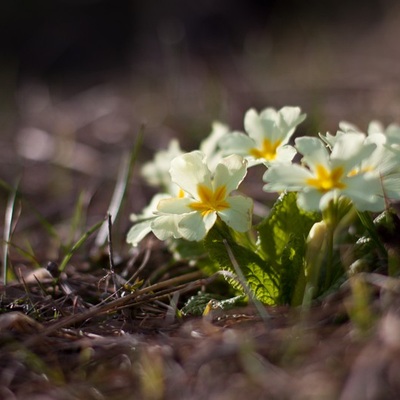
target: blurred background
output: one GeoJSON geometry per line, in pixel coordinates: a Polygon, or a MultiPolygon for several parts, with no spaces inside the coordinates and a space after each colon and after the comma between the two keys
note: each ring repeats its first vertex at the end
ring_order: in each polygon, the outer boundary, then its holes
{"type": "MultiPolygon", "coordinates": [[[[400,123],[400,3],[394,0],[294,0],[198,1],[170,0],[161,2],[130,0],[42,0],[32,1],[15,0],[0,2],[0,178],[14,186],[18,180],[21,191],[45,214],[52,216],[68,211],[83,187],[90,192],[90,202],[96,216],[104,214],[111,196],[122,155],[133,144],[142,124],[146,133],[138,161],[147,162],[157,149],[166,147],[171,138],[178,137],[184,150],[193,150],[210,131],[212,122],[218,120],[237,130],[243,130],[243,114],[251,107],[258,109],[287,105],[300,106],[309,116],[299,128],[299,134],[315,134],[319,131],[335,131],[340,120],[349,120],[365,130],[370,119],[400,123]]],[[[139,211],[150,198],[137,175],[133,182],[129,211],[139,211]]],[[[2,206],[9,194],[2,191],[2,206]]]]}

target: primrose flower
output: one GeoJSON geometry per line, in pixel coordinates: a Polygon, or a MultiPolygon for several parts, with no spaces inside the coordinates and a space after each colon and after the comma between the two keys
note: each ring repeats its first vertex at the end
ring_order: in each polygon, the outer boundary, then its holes
{"type": "Polygon", "coordinates": [[[237,189],[247,173],[247,162],[241,157],[237,155],[232,155],[221,160],[216,167],[213,174],[207,166],[206,156],[201,151],[194,151],[177,157],[172,161],[170,171],[172,180],[181,188],[185,196],[163,199],[157,205],[157,218],[152,222],[151,229],[158,238],[164,238],[170,228],[171,217],[175,217],[176,225],[169,236],[177,236],[192,241],[198,241],[204,238],[218,218],[237,231],[244,232],[250,229],[253,203],[250,198],[240,195],[231,195],[231,192],[237,189]]]}
{"type": "Polygon", "coordinates": [[[179,141],[175,139],[172,139],[169,144],[168,149],[157,152],[154,157],[153,161],[148,162],[144,164],[141,170],[141,174],[151,186],[157,187],[161,187],[166,193],[174,192],[175,188],[171,188],[171,181],[169,173],[170,163],[175,157],[184,153],[180,147],[179,141]]]}
{"type": "Polygon", "coordinates": [[[157,209],[157,205],[161,199],[171,197],[167,194],[156,194],[152,199],[147,207],[143,209],[141,214],[131,214],[130,217],[131,221],[135,223],[128,232],[127,236],[126,241],[136,247],[144,237],[151,232],[151,225],[155,217],[154,213],[157,209]]]}
{"type": "MultiPolygon", "coordinates": [[[[368,127],[368,134],[365,138],[365,144],[372,143],[377,145],[369,156],[362,159],[359,165],[356,165],[351,172],[352,175],[362,172],[374,172],[378,174],[381,182],[381,186],[385,197],[392,200],[400,198],[400,182],[399,178],[400,170],[400,157],[399,136],[400,132],[394,124],[389,126],[386,131],[378,121],[372,121],[368,127]]],[[[356,126],[346,122],[342,122],[338,125],[342,130],[337,132],[336,136],[331,135],[327,132],[326,136],[320,135],[321,139],[325,141],[331,149],[341,136],[351,133],[361,133],[356,126]]]]}
{"type": "MultiPolygon", "coordinates": [[[[385,128],[383,124],[380,121],[374,120],[369,123],[367,130],[367,135],[370,136],[377,134],[381,134],[385,136],[386,140],[384,145],[391,146],[396,148],[400,148],[400,126],[396,124],[390,124],[385,128]]],[[[341,121],[339,124],[339,129],[335,136],[328,133],[324,136],[325,135],[320,135],[321,139],[325,141],[328,145],[332,146],[337,138],[342,135],[347,133],[356,132],[363,132],[357,126],[353,124],[346,121],[341,121]]]]}
{"type": "Polygon", "coordinates": [[[298,206],[306,210],[322,210],[326,209],[330,201],[343,196],[349,198],[357,209],[361,211],[382,211],[385,207],[384,195],[378,171],[359,170],[361,163],[372,154],[376,147],[375,143],[367,142],[364,133],[351,132],[338,136],[330,152],[321,139],[312,137],[298,137],[295,142],[297,150],[303,155],[302,165],[293,164],[275,165],[265,172],[263,179],[267,183],[264,187],[264,191],[298,191],[298,206]]]}
{"type": "Polygon", "coordinates": [[[226,125],[216,121],[212,125],[212,130],[209,136],[200,143],[199,150],[205,154],[207,158],[207,164],[210,169],[214,170],[216,166],[223,158],[222,151],[218,149],[221,138],[225,136],[229,133],[229,129],[226,125]]]}
{"type": "Polygon", "coordinates": [[[251,166],[263,163],[269,165],[275,163],[287,163],[292,160],[296,152],[288,143],[295,130],[296,126],[302,122],[306,117],[298,107],[284,107],[277,111],[271,107],[264,110],[259,114],[252,108],[245,114],[244,123],[245,130],[249,135],[239,132],[234,132],[223,137],[219,144],[225,154],[239,154],[246,158],[251,166]]]}

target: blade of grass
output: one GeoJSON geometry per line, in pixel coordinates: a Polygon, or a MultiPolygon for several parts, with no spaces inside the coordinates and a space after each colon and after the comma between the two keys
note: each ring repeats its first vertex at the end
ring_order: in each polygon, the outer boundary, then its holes
{"type": "Polygon", "coordinates": [[[76,243],[72,246],[68,252],[64,257],[59,266],[59,271],[61,272],[64,270],[72,256],[86,241],[90,236],[93,233],[97,230],[103,225],[104,221],[99,221],[94,225],[80,237],[76,243]]]}
{"type": "Polygon", "coordinates": [[[20,199],[23,203],[27,203],[26,204],[36,217],[42,226],[51,237],[56,238],[60,242],[59,236],[56,230],[53,226],[37,209],[31,202],[27,200],[23,194],[16,188],[15,188],[0,178],[0,187],[4,189],[11,194],[15,193],[16,199],[20,199]]]}
{"type": "Polygon", "coordinates": [[[224,239],[223,242],[226,248],[229,257],[238,279],[244,290],[244,291],[254,305],[261,318],[265,324],[269,320],[270,316],[261,302],[257,299],[247,283],[244,275],[237,261],[234,256],[233,252],[226,239],[224,239]]]}
{"type": "MultiPolygon", "coordinates": [[[[3,236],[3,282],[5,286],[7,283],[8,274],[9,256],[9,245],[11,241],[13,220],[14,213],[17,196],[17,190],[18,189],[14,188],[9,197],[6,208],[5,217],[3,236]]],[[[18,187],[18,184],[15,186],[18,187]]]]}
{"type": "Polygon", "coordinates": [[[72,218],[70,226],[70,230],[69,235],[66,246],[65,245],[66,248],[70,247],[75,239],[75,238],[80,227],[84,226],[84,220],[83,216],[84,214],[83,209],[85,201],[85,195],[86,195],[85,191],[81,191],[77,200],[72,218]]]}
{"type": "Polygon", "coordinates": [[[18,253],[24,257],[30,262],[37,268],[40,268],[41,266],[38,260],[34,254],[32,247],[28,241],[27,244],[28,249],[26,250],[12,242],[8,242],[9,247],[13,247],[18,253]]]}
{"type": "MultiPolygon", "coordinates": [[[[142,126],[130,152],[123,157],[115,188],[107,213],[111,215],[111,222],[114,223],[118,215],[124,200],[126,190],[130,181],[134,166],[142,144],[143,138],[144,127],[142,126]]],[[[108,224],[106,220],[98,233],[94,244],[98,247],[104,246],[108,236],[108,224]]]]}

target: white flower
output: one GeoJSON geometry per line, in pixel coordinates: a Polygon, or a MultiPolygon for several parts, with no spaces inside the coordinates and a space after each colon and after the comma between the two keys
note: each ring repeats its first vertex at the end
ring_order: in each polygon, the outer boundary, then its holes
{"type": "Polygon", "coordinates": [[[170,142],[167,150],[162,150],[156,153],[154,157],[153,161],[145,163],[141,169],[141,174],[151,186],[157,187],[161,187],[164,192],[170,193],[174,193],[175,189],[171,187],[171,181],[169,173],[170,163],[175,157],[184,153],[180,147],[179,141],[173,138],[170,142]]]}
{"type": "Polygon", "coordinates": [[[239,132],[234,132],[223,137],[219,144],[225,154],[238,154],[244,156],[249,162],[249,166],[265,163],[270,164],[274,163],[289,162],[292,160],[296,152],[288,143],[295,130],[296,126],[302,122],[305,118],[305,114],[301,114],[300,108],[296,107],[284,107],[277,111],[271,107],[264,110],[259,114],[252,108],[245,115],[244,122],[245,130],[249,135],[239,132]]]}
{"type": "Polygon", "coordinates": [[[229,127],[226,125],[216,121],[212,125],[212,130],[209,136],[200,143],[199,150],[205,154],[207,158],[207,164],[210,170],[214,170],[218,163],[222,160],[223,156],[222,152],[219,148],[219,143],[220,139],[229,133],[229,127]]]}
{"type": "Polygon", "coordinates": [[[264,187],[264,191],[299,191],[298,198],[298,205],[305,210],[324,210],[331,200],[344,196],[350,199],[358,210],[380,211],[385,208],[385,204],[382,187],[379,175],[376,171],[363,171],[357,169],[373,152],[376,147],[375,143],[367,142],[363,133],[350,132],[338,137],[335,141],[330,154],[323,141],[317,138],[309,137],[297,138],[295,142],[298,150],[303,156],[303,166],[293,164],[272,166],[264,175],[264,179],[267,183],[264,187]]]}
{"type": "MultiPolygon", "coordinates": [[[[144,208],[140,214],[131,214],[130,218],[134,223],[127,235],[127,242],[135,246],[149,233],[151,232],[153,223],[157,226],[161,225],[165,228],[164,232],[162,229],[157,230],[157,234],[160,239],[164,239],[168,237],[180,238],[181,236],[176,229],[177,222],[181,217],[177,215],[165,216],[156,215],[158,203],[162,199],[184,197],[184,193],[176,183],[172,182],[170,173],[171,161],[178,156],[184,154],[180,147],[178,140],[171,140],[167,150],[162,150],[156,153],[153,161],[144,164],[140,172],[150,185],[161,187],[166,193],[160,193],[155,195],[148,206],[144,208]]],[[[215,167],[222,158],[221,152],[218,149],[218,140],[229,131],[228,127],[218,122],[214,122],[212,126],[212,131],[208,137],[200,143],[200,148],[207,156],[208,164],[211,168],[215,167]]]]}
{"type": "Polygon", "coordinates": [[[217,166],[213,175],[208,167],[205,155],[199,151],[194,151],[177,157],[172,161],[170,170],[172,181],[179,185],[186,197],[164,199],[159,202],[158,207],[157,217],[152,223],[151,228],[154,234],[161,239],[165,239],[169,232],[171,219],[164,220],[159,217],[170,218],[175,215],[177,225],[171,231],[173,236],[178,235],[188,240],[197,241],[203,239],[214,224],[218,217],[228,225],[237,231],[244,232],[251,228],[251,216],[253,204],[251,199],[240,195],[231,195],[231,192],[237,189],[247,173],[247,163],[242,157],[235,155],[224,158],[217,166]]]}
{"type": "MultiPolygon", "coordinates": [[[[375,144],[375,148],[368,157],[362,158],[359,164],[354,166],[350,174],[353,175],[363,172],[374,172],[379,175],[380,181],[384,196],[389,199],[400,199],[400,183],[399,178],[400,168],[400,150],[396,142],[400,143],[399,138],[400,133],[399,128],[394,125],[390,125],[385,131],[382,125],[377,121],[373,121],[369,124],[368,131],[368,135],[363,134],[365,138],[364,144],[372,143],[375,144]]],[[[355,125],[345,122],[341,122],[339,126],[341,130],[337,132],[336,137],[328,133],[324,136],[320,135],[321,139],[325,141],[332,149],[341,136],[351,133],[355,133],[362,134],[355,125]]]]}
{"type": "Polygon", "coordinates": [[[127,237],[127,243],[137,246],[142,239],[149,233],[151,232],[151,223],[155,217],[155,213],[158,204],[161,199],[171,197],[167,194],[156,194],[152,199],[148,206],[143,209],[141,214],[131,214],[130,217],[131,221],[135,223],[128,232],[127,237]]]}

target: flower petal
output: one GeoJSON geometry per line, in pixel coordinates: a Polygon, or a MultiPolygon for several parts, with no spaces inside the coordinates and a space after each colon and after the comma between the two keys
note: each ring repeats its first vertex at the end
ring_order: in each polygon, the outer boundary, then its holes
{"type": "Polygon", "coordinates": [[[267,182],[263,189],[264,191],[273,192],[277,191],[277,192],[285,190],[294,191],[302,190],[306,183],[307,179],[312,178],[312,175],[309,170],[296,164],[283,164],[281,165],[274,165],[267,170],[264,174],[263,178],[264,182],[267,182]]]}
{"type": "Polygon", "coordinates": [[[246,232],[251,228],[252,220],[253,201],[249,198],[241,195],[231,196],[226,200],[230,207],[218,212],[218,214],[223,221],[229,226],[234,229],[240,232],[246,232]]]}
{"type": "Polygon", "coordinates": [[[275,124],[275,120],[265,119],[261,119],[257,112],[253,109],[251,109],[246,112],[244,119],[244,124],[245,130],[248,134],[250,138],[251,138],[256,142],[257,146],[262,144],[263,140],[266,138],[272,139],[270,135],[274,129],[275,124]]]}
{"type": "Polygon", "coordinates": [[[163,214],[182,214],[194,211],[188,206],[193,202],[190,198],[169,198],[167,199],[162,199],[158,204],[157,208],[157,212],[163,214]]]}
{"type": "Polygon", "coordinates": [[[322,197],[322,193],[317,190],[307,190],[309,191],[299,192],[298,194],[297,203],[299,208],[300,208],[307,211],[315,211],[320,210],[320,201],[322,197]]]}
{"type": "Polygon", "coordinates": [[[179,221],[178,228],[179,232],[184,239],[191,241],[199,241],[203,239],[214,224],[217,218],[216,212],[211,212],[207,214],[204,217],[200,214],[202,213],[195,212],[187,214],[179,221]]]}
{"type": "Polygon", "coordinates": [[[216,151],[219,142],[221,138],[229,134],[229,127],[219,122],[214,122],[212,125],[212,131],[208,137],[201,142],[199,148],[208,158],[213,155],[216,151]]]}
{"type": "Polygon", "coordinates": [[[304,121],[306,117],[306,114],[301,114],[301,109],[298,107],[294,107],[286,106],[281,108],[278,112],[279,117],[277,120],[278,127],[283,131],[289,134],[292,134],[297,125],[304,121]]]}
{"type": "Polygon", "coordinates": [[[213,182],[213,186],[214,190],[222,186],[226,186],[226,194],[229,195],[232,191],[236,189],[243,180],[247,173],[247,163],[245,159],[238,155],[232,155],[225,158],[218,164],[216,168],[213,182]]]}
{"type": "Polygon", "coordinates": [[[321,139],[315,137],[311,137],[303,136],[305,137],[300,137],[295,140],[296,147],[299,152],[304,156],[303,160],[313,171],[318,167],[316,166],[322,165],[325,169],[329,169],[329,155],[326,147],[324,143],[321,139]]]}
{"type": "Polygon", "coordinates": [[[226,155],[235,154],[244,156],[249,154],[250,150],[251,149],[257,146],[256,142],[248,136],[243,133],[239,132],[233,132],[225,136],[219,141],[219,145],[226,155]]]}
{"type": "Polygon", "coordinates": [[[151,224],[153,220],[154,219],[150,219],[136,224],[132,226],[128,232],[126,240],[127,242],[128,243],[135,247],[138,246],[139,242],[148,234],[151,232],[151,224]]]}
{"type": "Polygon", "coordinates": [[[385,196],[389,199],[392,200],[399,200],[400,198],[400,174],[396,173],[388,176],[384,178],[383,183],[385,196]]]}
{"type": "Polygon", "coordinates": [[[276,159],[275,157],[274,163],[290,163],[293,159],[297,152],[295,148],[289,145],[285,145],[280,147],[277,149],[276,159]]]}
{"type": "Polygon", "coordinates": [[[171,237],[176,238],[180,238],[182,237],[178,229],[178,224],[182,216],[174,214],[168,215],[162,215],[157,217],[152,221],[151,225],[151,229],[156,237],[161,240],[165,240],[171,237]]]}
{"type": "Polygon", "coordinates": [[[370,173],[358,174],[347,179],[346,189],[342,191],[343,194],[352,200],[356,208],[361,211],[383,211],[385,208],[385,203],[383,190],[381,181],[377,175],[370,173]]]}
{"type": "Polygon", "coordinates": [[[193,151],[179,156],[172,160],[170,171],[172,181],[179,185],[182,189],[198,200],[197,189],[199,183],[211,188],[211,174],[205,162],[205,154],[199,151],[193,151]]]}
{"type": "Polygon", "coordinates": [[[168,188],[171,178],[168,171],[172,160],[176,157],[184,153],[183,152],[180,147],[179,141],[173,138],[170,142],[167,150],[162,150],[156,153],[153,161],[145,163],[141,169],[141,174],[146,180],[149,184],[156,187],[160,186],[164,189],[168,188]]]}
{"type": "Polygon", "coordinates": [[[143,209],[141,214],[131,214],[129,219],[133,222],[140,221],[140,220],[150,218],[155,216],[155,212],[157,211],[157,207],[159,203],[162,199],[167,199],[171,197],[170,195],[164,193],[161,193],[154,195],[150,202],[148,206],[143,209]]]}
{"type": "Polygon", "coordinates": [[[345,173],[349,172],[355,167],[361,164],[363,160],[370,156],[376,147],[376,143],[366,143],[366,136],[362,133],[350,132],[343,135],[341,135],[337,140],[332,150],[331,157],[333,167],[340,165],[344,167],[345,173]]]}

